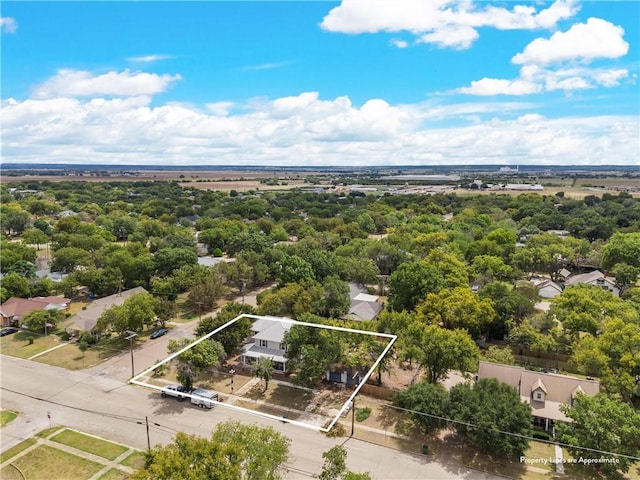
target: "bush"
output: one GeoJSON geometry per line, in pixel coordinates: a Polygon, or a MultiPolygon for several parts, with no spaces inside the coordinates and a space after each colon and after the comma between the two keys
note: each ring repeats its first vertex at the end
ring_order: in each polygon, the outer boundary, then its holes
{"type": "MultiPolygon", "coordinates": [[[[332,437],[332,438],[345,436],[346,432],[346,431],[343,425],[337,422],[329,431],[325,433],[328,437],[332,437]]],[[[330,423],[331,422],[327,422],[324,426],[324,428],[328,427],[330,423]]]]}
{"type": "Polygon", "coordinates": [[[219,248],[215,248],[212,253],[213,257],[222,257],[223,253],[221,249],[219,248]]]}
{"type": "Polygon", "coordinates": [[[366,420],[370,416],[371,412],[371,408],[369,407],[364,407],[362,408],[357,408],[355,413],[355,417],[358,422],[361,422],[366,420]]]}
{"type": "Polygon", "coordinates": [[[540,440],[548,440],[546,441],[552,440],[552,438],[549,432],[538,430],[534,430],[530,433],[532,437],[540,440]]]}

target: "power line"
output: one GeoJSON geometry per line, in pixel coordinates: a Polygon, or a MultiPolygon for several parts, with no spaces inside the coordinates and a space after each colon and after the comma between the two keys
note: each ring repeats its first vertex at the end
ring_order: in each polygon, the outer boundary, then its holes
{"type": "MultiPolygon", "coordinates": [[[[627,458],[633,460],[640,460],[640,457],[617,453],[581,446],[548,440],[539,439],[531,436],[500,430],[493,430],[497,433],[523,438],[548,444],[579,449],[581,450],[627,458]]],[[[481,429],[478,425],[432,414],[404,408],[393,405],[387,405],[386,407],[415,414],[445,421],[449,423],[453,423],[467,426],[472,428],[481,429]]]]}

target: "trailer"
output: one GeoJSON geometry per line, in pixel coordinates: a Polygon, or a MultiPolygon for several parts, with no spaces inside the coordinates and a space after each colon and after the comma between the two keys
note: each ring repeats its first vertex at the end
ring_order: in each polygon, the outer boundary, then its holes
{"type": "Polygon", "coordinates": [[[215,404],[218,400],[218,395],[215,391],[199,388],[191,391],[191,403],[201,408],[206,408],[210,409],[214,407],[215,404]]]}

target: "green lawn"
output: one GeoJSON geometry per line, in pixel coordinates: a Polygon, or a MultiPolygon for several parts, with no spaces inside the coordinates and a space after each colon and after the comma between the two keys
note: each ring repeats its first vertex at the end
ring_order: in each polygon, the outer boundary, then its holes
{"type": "Polygon", "coordinates": [[[125,480],[130,477],[129,476],[128,474],[123,471],[116,469],[112,468],[102,475],[100,476],[98,480],[125,480]]]}
{"type": "MultiPolygon", "coordinates": [[[[11,448],[0,454],[0,463],[3,463],[28,448],[37,443],[37,442],[34,438],[30,438],[23,441],[11,448]]],[[[0,474],[0,478],[3,478],[0,474]]]]}
{"type": "Polygon", "coordinates": [[[46,336],[28,331],[19,331],[17,333],[0,338],[0,351],[6,355],[22,358],[28,358],[60,344],[60,338],[54,334],[46,336]],[[34,343],[29,343],[31,338],[34,343]]]}
{"type": "Polygon", "coordinates": [[[145,456],[144,452],[136,451],[131,454],[119,463],[125,466],[136,469],[139,469],[143,467],[145,463],[145,456]]]}
{"type": "MultiPolygon", "coordinates": [[[[103,468],[103,465],[81,458],[45,445],[42,445],[12,462],[24,475],[27,480],[34,479],[60,480],[65,479],[83,480],[88,479],[103,468]]],[[[1,476],[4,480],[5,469],[2,469],[2,474],[1,476]]],[[[10,469],[6,467],[8,474],[10,469]]]]}
{"type": "Polygon", "coordinates": [[[128,450],[127,447],[80,433],[66,428],[65,430],[51,438],[51,440],[105,458],[109,460],[114,460],[128,450]]]}
{"type": "Polygon", "coordinates": [[[16,418],[17,418],[18,414],[19,413],[9,410],[2,410],[0,413],[0,422],[1,426],[5,426],[16,418]]]}

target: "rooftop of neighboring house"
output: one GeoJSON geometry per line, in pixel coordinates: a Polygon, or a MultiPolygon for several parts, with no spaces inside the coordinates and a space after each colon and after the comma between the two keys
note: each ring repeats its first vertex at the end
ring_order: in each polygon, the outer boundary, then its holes
{"type": "Polygon", "coordinates": [[[142,287],[135,287],[135,288],[123,291],[109,296],[94,300],[86,309],[79,312],[68,320],[65,325],[73,330],[90,331],[94,329],[100,316],[107,309],[117,305],[122,305],[127,298],[139,293],[147,293],[147,290],[142,287]]]}
{"type": "Polygon", "coordinates": [[[523,367],[513,366],[479,361],[478,378],[495,378],[518,389],[519,394],[522,400],[530,404],[532,408],[532,414],[539,417],[565,421],[570,421],[560,410],[560,406],[564,404],[570,404],[578,392],[591,396],[599,393],[599,381],[592,379],[584,379],[560,374],[540,372],[527,370],[523,367]],[[545,401],[538,401],[534,399],[533,394],[538,389],[544,392],[545,401]]]}
{"type": "Polygon", "coordinates": [[[570,286],[575,284],[584,283],[591,283],[596,281],[602,279],[611,283],[615,283],[615,277],[607,277],[602,271],[596,270],[591,272],[569,276],[565,281],[565,286],[570,286]]]}
{"type": "Polygon", "coordinates": [[[7,318],[11,318],[16,320],[20,320],[26,315],[35,310],[42,309],[59,309],[66,308],[68,304],[71,300],[67,298],[58,296],[48,296],[46,297],[36,297],[29,299],[14,297],[9,298],[6,302],[0,305],[0,316],[7,318]]]}

